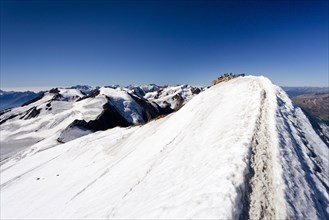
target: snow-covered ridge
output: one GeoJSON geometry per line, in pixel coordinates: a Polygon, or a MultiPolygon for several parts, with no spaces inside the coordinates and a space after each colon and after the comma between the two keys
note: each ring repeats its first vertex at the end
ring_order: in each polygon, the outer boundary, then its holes
{"type": "Polygon", "coordinates": [[[1,160],[2,160],[23,149],[41,141],[51,142],[50,146],[69,141],[92,132],[120,126],[125,127],[145,123],[151,119],[163,114],[167,114],[173,111],[169,108],[163,108],[146,100],[133,95],[123,90],[107,88],[105,87],[90,91],[86,94],[86,87],[83,92],[78,89],[72,89],[54,88],[42,94],[19,107],[0,112],[0,118],[1,134],[0,138],[1,144],[1,160]]]}
{"type": "Polygon", "coordinates": [[[0,161],[19,151],[40,141],[44,141],[49,138],[54,141],[52,145],[57,144],[56,140],[61,143],[69,141],[95,131],[121,126],[125,127],[131,125],[145,123],[151,119],[163,115],[168,114],[179,108],[193,97],[204,89],[185,85],[175,87],[151,85],[119,87],[121,86],[96,87],[86,86],[75,86],[68,88],[55,88],[42,93],[25,103],[20,107],[4,110],[0,112],[0,122],[2,133],[0,139],[2,144],[0,161]]]}
{"type": "Polygon", "coordinates": [[[169,107],[174,110],[178,110],[180,108],[194,97],[194,96],[207,89],[207,87],[195,86],[188,85],[166,86],[161,86],[154,84],[147,84],[138,86],[132,85],[124,87],[116,86],[110,86],[114,89],[126,91],[135,95],[143,98],[149,101],[154,102],[163,107],[169,107]]]}
{"type": "MultiPolygon", "coordinates": [[[[252,219],[329,219],[328,178],[328,160],[329,148],[316,133],[303,113],[292,105],[290,100],[284,92],[265,78],[248,76],[221,83],[199,94],[176,112],[164,118],[152,121],[144,125],[100,131],[48,149],[49,143],[41,142],[34,145],[18,158],[13,158],[1,166],[1,218],[28,219],[70,219],[109,219],[235,219],[248,217],[252,219]]],[[[104,94],[109,94],[115,90],[100,90],[104,94]]]]}

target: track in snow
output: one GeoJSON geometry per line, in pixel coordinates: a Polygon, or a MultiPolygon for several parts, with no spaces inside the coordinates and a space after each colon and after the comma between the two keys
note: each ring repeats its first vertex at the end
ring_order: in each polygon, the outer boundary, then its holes
{"type": "Polygon", "coordinates": [[[328,219],[329,208],[327,158],[329,150],[317,135],[302,112],[291,104],[289,98],[267,79],[252,77],[236,79],[211,88],[196,97],[171,116],[151,122],[145,125],[131,128],[117,128],[88,135],[49,149],[48,142],[39,143],[29,150],[19,160],[14,158],[1,166],[1,196],[1,218],[25,219],[88,219],[112,218],[129,219],[233,219],[239,218],[245,219],[328,219]]]}
{"type": "Polygon", "coordinates": [[[261,93],[261,98],[260,111],[259,116],[256,122],[255,132],[253,138],[252,138],[250,167],[251,169],[251,178],[249,184],[250,193],[248,199],[249,204],[249,208],[248,213],[249,219],[276,219],[275,213],[274,200],[275,197],[273,188],[273,173],[271,147],[271,138],[269,133],[268,122],[268,116],[269,118],[267,102],[266,91],[263,90],[261,93]]]}

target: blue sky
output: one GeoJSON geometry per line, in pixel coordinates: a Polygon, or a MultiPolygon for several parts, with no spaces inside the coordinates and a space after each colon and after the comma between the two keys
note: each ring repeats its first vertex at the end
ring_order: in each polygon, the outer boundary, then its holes
{"type": "Polygon", "coordinates": [[[1,0],[1,88],[14,87],[67,86],[79,84],[97,85],[154,83],[161,84],[176,84],[187,83],[195,85],[207,85],[219,75],[227,72],[265,75],[277,84],[287,86],[328,86],[328,1],[284,1],[280,0],[274,1],[219,1],[175,1],[171,0],[163,1],[158,0],[150,1],[81,1],[77,0],[29,1],[1,0]]]}

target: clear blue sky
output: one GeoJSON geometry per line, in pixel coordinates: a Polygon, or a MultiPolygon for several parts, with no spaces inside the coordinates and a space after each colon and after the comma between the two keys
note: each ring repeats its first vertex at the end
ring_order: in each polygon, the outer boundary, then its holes
{"type": "Polygon", "coordinates": [[[96,85],[153,83],[162,84],[176,84],[187,83],[195,85],[208,85],[214,77],[227,72],[264,75],[270,78],[274,83],[287,86],[328,86],[328,1],[309,0],[285,1],[280,0],[272,1],[233,1],[229,0],[197,1],[161,0],[145,1],[85,1],[75,0],[31,1],[1,0],[1,87],[66,86],[80,84],[96,85]]]}

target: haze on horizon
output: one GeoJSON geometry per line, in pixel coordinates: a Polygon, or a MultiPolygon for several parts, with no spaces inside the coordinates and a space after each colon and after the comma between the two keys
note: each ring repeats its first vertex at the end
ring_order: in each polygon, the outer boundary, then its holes
{"type": "Polygon", "coordinates": [[[102,1],[70,0],[66,1],[44,0],[1,0],[1,63],[0,88],[23,88],[69,86],[80,84],[93,85],[107,85],[118,84],[122,85],[151,83],[160,84],[178,84],[209,85],[212,79],[226,72],[251,74],[268,76],[275,84],[283,86],[328,86],[328,1],[317,0],[313,1],[188,1],[102,1]]]}

